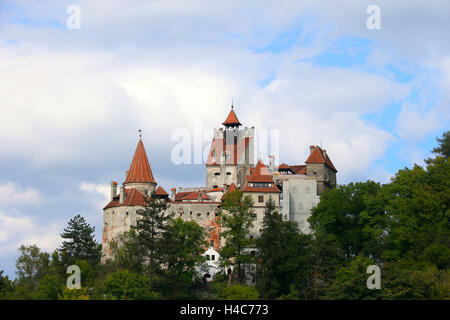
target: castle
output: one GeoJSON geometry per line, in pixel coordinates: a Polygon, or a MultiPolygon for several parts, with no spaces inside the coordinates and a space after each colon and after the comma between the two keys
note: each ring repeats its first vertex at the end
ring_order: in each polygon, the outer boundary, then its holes
{"type": "Polygon", "coordinates": [[[102,261],[112,258],[111,242],[117,240],[122,233],[130,230],[130,226],[136,224],[137,217],[136,210],[144,208],[145,198],[155,192],[154,196],[166,200],[170,204],[167,209],[177,217],[188,220],[193,220],[206,229],[209,246],[207,258],[218,256],[224,240],[220,237],[221,227],[218,215],[225,193],[238,189],[254,200],[254,224],[250,237],[257,237],[261,230],[266,202],[270,196],[275,202],[277,208],[286,220],[297,221],[301,233],[310,233],[308,219],[312,208],[318,204],[320,194],[326,189],[336,185],[336,175],[337,171],[325,150],[318,146],[310,146],[310,153],[304,165],[288,165],[283,163],[276,167],[274,157],[270,155],[270,162],[267,166],[262,160],[254,161],[254,128],[242,128],[232,105],[227,118],[223,123],[224,127],[214,131],[214,135],[206,163],[206,183],[204,187],[171,189],[170,196],[161,186],[157,186],[142,140],[139,141],[124,182],[118,190],[118,182],[111,182],[111,200],[104,208],[102,240],[102,261]]]}

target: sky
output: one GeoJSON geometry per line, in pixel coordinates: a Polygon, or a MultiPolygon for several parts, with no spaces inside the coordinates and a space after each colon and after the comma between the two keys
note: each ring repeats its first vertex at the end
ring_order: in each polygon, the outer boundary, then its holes
{"type": "Polygon", "coordinates": [[[133,0],[0,0],[0,269],[13,278],[18,246],[35,244],[48,253],[59,246],[61,233],[70,218],[80,213],[96,230],[97,241],[101,241],[102,209],[108,202],[110,181],[123,182],[139,138],[137,129],[142,129],[142,137],[156,182],[168,191],[173,187],[203,186],[205,182],[205,164],[175,164],[171,155],[177,143],[175,132],[202,133],[201,147],[207,151],[211,129],[220,127],[228,114],[232,99],[237,116],[243,125],[278,134],[277,163],[303,164],[309,154],[309,145],[323,145],[337,169],[338,184],[371,179],[385,184],[400,169],[422,163],[436,144],[436,138],[449,129],[450,107],[450,2],[446,0],[429,2],[412,0],[330,1],[248,0],[244,1],[158,0],[149,1],[133,0]],[[367,7],[374,4],[380,8],[380,29],[369,29],[367,7]],[[79,8],[79,28],[69,28],[73,11],[67,10],[72,4],[79,8]]]}

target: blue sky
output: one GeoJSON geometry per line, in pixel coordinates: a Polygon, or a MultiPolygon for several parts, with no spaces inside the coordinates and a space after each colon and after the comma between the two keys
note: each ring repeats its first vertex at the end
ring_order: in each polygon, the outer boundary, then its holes
{"type": "MultiPolygon", "coordinates": [[[[370,179],[384,183],[399,169],[422,163],[435,145],[435,138],[449,128],[450,74],[449,1],[434,1],[432,6],[421,1],[259,1],[255,0],[216,2],[199,0],[185,1],[156,0],[143,2],[138,0],[54,1],[7,0],[0,3],[0,250],[0,269],[13,278],[19,244],[35,244],[49,252],[59,246],[59,235],[69,219],[79,213],[96,227],[97,239],[101,240],[102,208],[107,202],[110,181],[123,182],[138,140],[137,129],[143,129],[143,139],[156,181],[166,189],[183,186],[202,186],[205,180],[203,164],[174,165],[170,154],[176,143],[171,138],[174,130],[217,129],[227,116],[232,98],[238,118],[245,126],[279,130],[280,138],[278,161],[301,165],[306,159],[310,144],[323,144],[338,170],[338,184],[370,179]],[[381,11],[381,30],[368,30],[366,7],[377,4],[381,11]],[[81,11],[81,29],[70,30],[66,27],[68,5],[77,4],[81,11]]],[[[204,139],[202,148],[207,148],[209,139],[204,139]]]]}

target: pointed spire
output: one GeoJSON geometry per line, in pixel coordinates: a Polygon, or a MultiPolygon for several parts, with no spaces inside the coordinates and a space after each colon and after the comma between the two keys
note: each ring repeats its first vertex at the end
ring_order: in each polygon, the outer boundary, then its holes
{"type": "Polygon", "coordinates": [[[152,183],[156,184],[152,172],[146,153],[142,140],[140,139],[137,146],[134,156],[125,180],[124,184],[129,183],[152,183]]]}
{"type": "Polygon", "coordinates": [[[227,118],[223,124],[224,126],[228,127],[241,126],[241,124],[238,119],[234,111],[234,107],[232,103],[230,114],[229,112],[229,114],[227,118]]]}

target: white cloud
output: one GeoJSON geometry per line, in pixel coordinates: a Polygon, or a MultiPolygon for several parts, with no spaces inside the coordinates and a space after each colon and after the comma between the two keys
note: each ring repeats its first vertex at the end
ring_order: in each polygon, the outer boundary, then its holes
{"type": "Polygon", "coordinates": [[[24,189],[20,187],[15,183],[10,182],[0,186],[0,203],[3,205],[19,204],[24,205],[33,205],[41,202],[42,198],[38,190],[30,188],[24,189]]]}
{"type": "Polygon", "coordinates": [[[43,225],[38,224],[34,219],[28,216],[18,215],[10,215],[0,211],[0,257],[3,256],[8,255],[17,250],[20,245],[37,245],[41,250],[49,252],[57,248],[61,241],[59,233],[61,230],[61,224],[54,222],[49,224],[43,225]]]}
{"type": "Polygon", "coordinates": [[[103,196],[104,200],[109,200],[110,196],[110,190],[108,186],[106,185],[96,184],[83,182],[80,186],[80,190],[93,194],[95,194],[103,196]]]}

